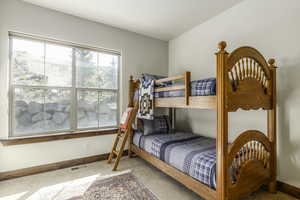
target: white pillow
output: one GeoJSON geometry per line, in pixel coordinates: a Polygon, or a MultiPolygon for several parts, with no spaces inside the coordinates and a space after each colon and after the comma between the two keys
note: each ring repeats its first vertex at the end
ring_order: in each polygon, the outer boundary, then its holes
{"type": "Polygon", "coordinates": [[[130,115],[131,111],[132,113],[133,107],[128,107],[128,109],[127,107],[125,111],[124,111],[120,120],[120,128],[121,128],[125,129],[127,125],[130,115]]]}

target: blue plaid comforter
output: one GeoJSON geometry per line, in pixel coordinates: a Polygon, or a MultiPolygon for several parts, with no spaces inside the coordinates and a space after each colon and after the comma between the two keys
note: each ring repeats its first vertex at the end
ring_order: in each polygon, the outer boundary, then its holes
{"type": "Polygon", "coordinates": [[[173,134],[162,134],[150,135],[144,136],[141,132],[136,132],[133,139],[133,143],[140,148],[156,157],[181,171],[196,179],[212,188],[216,188],[216,144],[215,139],[205,137],[196,135],[191,133],[186,133],[180,132],[173,134]]]}
{"type": "MultiPolygon", "coordinates": [[[[203,96],[216,95],[216,78],[208,78],[206,79],[191,81],[191,96],[203,96]]],[[[174,90],[176,91],[171,91],[157,92],[154,94],[156,99],[157,98],[176,97],[180,97],[184,96],[184,90],[174,90]]]]}

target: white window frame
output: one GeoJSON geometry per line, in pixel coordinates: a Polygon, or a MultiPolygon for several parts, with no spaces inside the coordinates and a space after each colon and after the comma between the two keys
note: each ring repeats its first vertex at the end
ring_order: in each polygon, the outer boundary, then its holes
{"type": "Polygon", "coordinates": [[[20,33],[13,32],[9,32],[9,134],[8,136],[12,138],[21,137],[48,135],[51,135],[67,133],[73,133],[85,131],[92,131],[112,129],[117,127],[119,123],[120,117],[120,83],[121,53],[118,51],[101,48],[92,47],[83,45],[51,39],[20,33]],[[13,46],[12,42],[13,38],[17,38],[21,39],[41,42],[45,44],[54,44],[59,46],[68,47],[72,48],[72,82],[70,87],[48,86],[37,86],[33,85],[31,86],[19,84],[13,84],[12,62],[13,50],[13,46]],[[26,88],[49,89],[53,88],[58,89],[69,89],[71,92],[71,100],[70,123],[70,129],[49,131],[41,132],[42,133],[35,132],[31,132],[19,134],[15,134],[15,120],[14,116],[15,108],[14,102],[15,98],[15,88],[26,88]],[[116,89],[87,88],[81,87],[77,87],[76,78],[77,77],[76,70],[76,53],[75,49],[82,49],[96,52],[101,53],[118,56],[118,60],[117,77],[118,80],[116,89]],[[77,111],[77,103],[78,97],[76,92],[80,90],[87,91],[95,91],[99,92],[104,91],[114,92],[116,95],[116,101],[117,106],[116,111],[116,126],[91,127],[85,128],[78,128],[77,111]]]}

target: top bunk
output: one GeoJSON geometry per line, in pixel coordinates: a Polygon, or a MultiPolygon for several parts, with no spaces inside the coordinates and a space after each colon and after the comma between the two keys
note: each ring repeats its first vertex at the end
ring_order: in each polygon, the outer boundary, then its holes
{"type": "Polygon", "coordinates": [[[210,78],[198,80],[191,81],[191,72],[186,72],[183,74],[174,76],[162,79],[154,80],[155,84],[154,93],[155,98],[154,101],[155,107],[165,107],[188,108],[213,109],[217,108],[216,107],[216,78],[210,78]],[[182,83],[171,83],[174,81],[179,81],[182,83]],[[168,83],[163,86],[159,86],[163,83],[168,83]]]}
{"type": "MultiPolygon", "coordinates": [[[[275,60],[271,59],[267,62],[260,52],[254,48],[246,46],[238,48],[230,53],[225,50],[226,46],[226,42],[219,42],[219,50],[216,54],[217,58],[216,67],[216,78],[211,78],[191,81],[191,73],[187,72],[178,75],[160,79],[154,79],[154,107],[178,108],[216,109],[219,101],[224,101],[225,107],[228,112],[233,112],[239,109],[247,110],[260,109],[270,110],[275,103],[276,79],[275,60]]],[[[139,86],[139,80],[133,80],[132,76],[130,81],[131,87],[130,91],[135,91],[139,86]]],[[[135,92],[132,92],[132,98],[135,92]]]]}

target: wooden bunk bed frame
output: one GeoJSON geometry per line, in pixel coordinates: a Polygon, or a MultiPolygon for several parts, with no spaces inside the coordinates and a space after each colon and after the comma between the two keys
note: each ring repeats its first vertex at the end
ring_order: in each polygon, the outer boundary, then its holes
{"type": "MultiPolygon", "coordinates": [[[[217,188],[215,190],[180,171],[162,161],[139,148],[132,143],[132,133],[130,137],[129,154],[131,156],[133,152],[139,156],[178,181],[202,197],[209,200],[235,200],[248,195],[257,190],[263,185],[268,185],[269,192],[276,192],[276,74],[275,59],[270,59],[267,64],[265,59],[256,49],[249,47],[240,47],[229,54],[226,50],[226,42],[220,42],[218,46],[220,50],[216,53],[217,61],[217,96],[190,96],[190,71],[184,74],[155,81],[159,83],[181,79],[185,80],[182,86],[173,86],[166,88],[157,88],[155,92],[185,89],[185,97],[155,98],[155,107],[217,109],[217,141],[216,145],[217,161],[217,188]],[[248,110],[256,110],[261,108],[267,111],[267,136],[260,131],[252,130],[245,131],[236,138],[232,144],[228,145],[228,116],[229,112],[234,112],[239,109],[248,110]],[[237,170],[229,176],[229,171],[232,166],[237,170]],[[233,182],[232,177],[236,177],[233,182]]],[[[129,98],[129,106],[134,106],[134,92],[139,86],[139,80],[134,80],[131,75],[130,81],[129,98]]]]}

